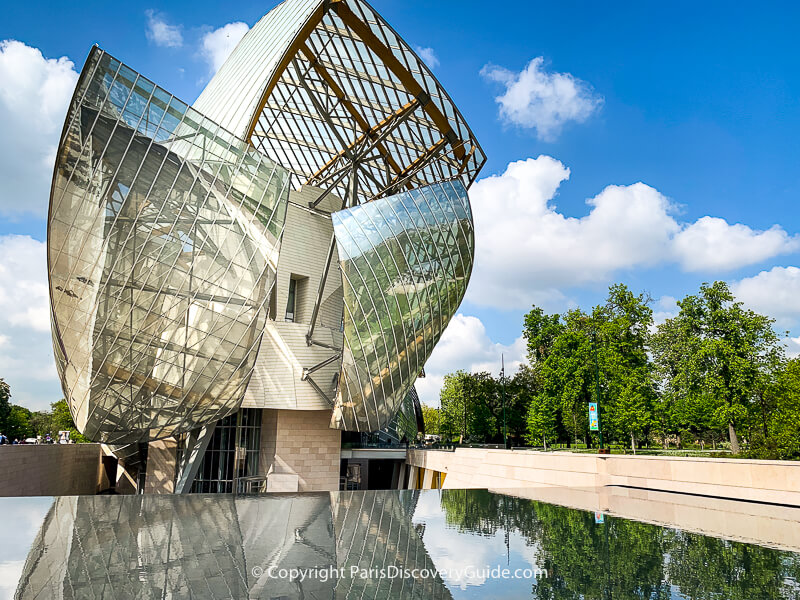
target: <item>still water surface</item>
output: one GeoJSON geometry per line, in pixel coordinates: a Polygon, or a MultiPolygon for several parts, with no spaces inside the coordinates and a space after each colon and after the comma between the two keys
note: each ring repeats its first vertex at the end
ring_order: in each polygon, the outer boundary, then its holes
{"type": "Polygon", "coordinates": [[[0,499],[0,598],[221,598],[349,598],[371,599],[529,598],[546,600],[667,599],[725,600],[800,599],[800,555],[787,552],[481,490],[406,490],[258,496],[200,495],[170,496],[103,496],[0,499]]]}

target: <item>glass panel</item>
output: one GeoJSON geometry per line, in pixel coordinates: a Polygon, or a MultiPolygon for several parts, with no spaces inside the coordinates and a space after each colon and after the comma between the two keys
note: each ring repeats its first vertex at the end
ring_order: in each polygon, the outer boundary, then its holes
{"type": "MultiPolygon", "coordinates": [[[[79,429],[92,440],[114,443],[144,441],[188,431],[237,410],[252,371],[266,313],[266,304],[275,279],[276,261],[288,198],[288,172],[147,80],[94,49],[77,85],[86,91],[81,101],[73,105],[58,155],[48,242],[48,262],[53,305],[53,336],[61,358],[57,363],[65,393],[79,429]],[[222,134],[235,145],[220,153],[218,141],[222,134]]],[[[233,468],[223,461],[214,468],[233,468]]]]}
{"type": "Polygon", "coordinates": [[[342,368],[343,385],[339,386],[334,413],[334,425],[349,431],[377,431],[387,426],[404,405],[402,423],[393,426],[396,435],[417,434],[412,401],[408,400],[415,379],[463,298],[472,264],[474,248],[471,217],[466,190],[460,181],[453,180],[377,200],[332,214],[344,285],[345,320],[344,325],[345,343],[342,368]]]}

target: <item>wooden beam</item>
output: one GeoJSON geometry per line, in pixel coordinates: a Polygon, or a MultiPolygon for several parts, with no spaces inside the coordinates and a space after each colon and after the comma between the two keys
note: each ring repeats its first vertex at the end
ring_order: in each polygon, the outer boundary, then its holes
{"type": "Polygon", "coordinates": [[[397,119],[401,118],[409,112],[414,110],[419,104],[419,100],[415,100],[405,105],[362,134],[352,143],[345,148],[341,150],[334,156],[322,167],[315,173],[311,176],[306,184],[310,184],[312,180],[316,179],[329,169],[340,159],[356,148],[368,138],[372,140],[378,138],[378,134],[383,128],[397,119]]]}
{"type": "MultiPolygon", "coordinates": [[[[299,45],[299,50],[303,53],[310,63],[312,67],[339,100],[341,104],[354,119],[357,125],[366,133],[371,129],[371,126],[350,100],[334,78],[330,75],[326,69],[320,65],[311,49],[304,43],[299,45]]],[[[383,155],[390,166],[397,174],[403,170],[383,144],[376,144],[376,148],[383,155]]]]}
{"type": "MultiPolygon", "coordinates": [[[[360,20],[343,1],[332,6],[333,9],[346,26],[356,33],[366,46],[380,58],[386,66],[400,81],[413,97],[417,97],[426,92],[404,65],[396,58],[391,50],[383,44],[366,23],[360,20]]],[[[453,147],[457,158],[462,159],[466,153],[463,146],[457,143],[456,135],[447,119],[433,102],[429,102],[423,107],[442,134],[443,138],[449,141],[453,147]]]]}
{"type": "Polygon", "coordinates": [[[251,139],[256,126],[262,112],[275,87],[294,56],[296,55],[300,46],[304,44],[306,40],[321,21],[331,4],[334,4],[340,0],[323,0],[311,16],[298,33],[292,43],[286,51],[274,71],[272,77],[266,86],[257,105],[256,109],[251,117],[245,138],[247,142],[253,145],[251,139]]]}
{"type": "Polygon", "coordinates": [[[390,190],[397,184],[402,183],[403,179],[411,175],[423,166],[437,154],[438,154],[447,142],[446,138],[441,138],[428,148],[425,153],[419,156],[400,173],[398,173],[386,187],[373,197],[373,199],[378,197],[390,190]]]}

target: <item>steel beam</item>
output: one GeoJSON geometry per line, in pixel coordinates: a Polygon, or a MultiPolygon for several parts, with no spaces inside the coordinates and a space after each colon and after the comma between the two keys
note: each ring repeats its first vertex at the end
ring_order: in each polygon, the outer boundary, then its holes
{"type": "Polygon", "coordinates": [[[338,360],[343,356],[341,351],[313,366],[308,368],[304,368],[301,377],[301,381],[307,380],[312,373],[338,360]]]}
{"type": "Polygon", "coordinates": [[[199,468],[201,462],[212,436],[216,426],[216,421],[203,427],[191,431],[187,436],[179,472],[176,481],[174,493],[179,494],[189,493],[199,468]]]}
{"type": "Polygon", "coordinates": [[[316,299],[312,313],[310,322],[309,329],[306,335],[306,342],[310,347],[318,314],[331,264],[334,251],[336,247],[336,243],[335,234],[332,233],[324,269],[320,282],[316,299]]]}

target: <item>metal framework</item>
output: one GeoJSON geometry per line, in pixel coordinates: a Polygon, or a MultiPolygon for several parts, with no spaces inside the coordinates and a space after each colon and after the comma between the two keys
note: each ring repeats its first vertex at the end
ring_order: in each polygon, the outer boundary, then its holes
{"type": "Polygon", "coordinates": [[[97,72],[95,50],[84,68],[61,141],[51,200],[48,243],[54,346],[64,389],[79,427],[93,438],[123,443],[161,438],[204,427],[241,406],[267,319],[278,319],[271,303],[285,226],[289,188],[314,187],[314,197],[304,196],[303,209],[330,220],[328,249],[309,321],[291,325],[305,328],[306,365],[300,376],[333,407],[333,427],[372,432],[386,427],[402,408],[437,341],[462,300],[473,262],[474,235],[467,191],[487,159],[469,127],[428,66],[365,0],[284,0],[247,33],[191,108],[113,59],[97,72]],[[336,301],[343,307],[342,328],[325,338],[318,320],[335,260],[343,278],[336,301]],[[330,386],[317,384],[311,374],[336,363],[341,367],[330,386]]]}
{"type": "Polygon", "coordinates": [[[484,154],[466,122],[428,67],[368,3],[361,0],[287,0],[259,22],[248,35],[257,40],[267,28],[285,27],[280,18],[288,13],[303,19],[284,35],[288,46],[267,48],[242,42],[196,102],[196,106],[229,127],[293,173],[294,184],[328,187],[341,198],[355,190],[350,206],[438,181],[460,178],[468,189],[485,162],[484,154]],[[227,86],[243,70],[239,65],[249,60],[262,60],[271,67],[258,84],[242,85],[238,97],[227,100],[250,115],[232,114],[221,105],[219,88],[227,86]]]}

